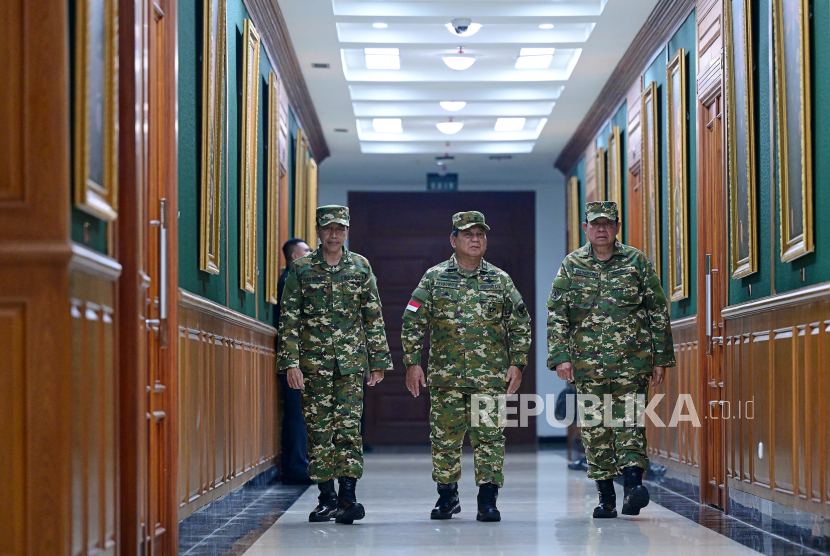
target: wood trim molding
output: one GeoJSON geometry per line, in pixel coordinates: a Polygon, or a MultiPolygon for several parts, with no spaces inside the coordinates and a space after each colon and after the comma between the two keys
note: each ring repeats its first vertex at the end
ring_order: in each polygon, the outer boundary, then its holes
{"type": "Polygon", "coordinates": [[[276,67],[288,94],[289,102],[307,137],[315,161],[319,164],[330,155],[326,140],[302,72],[286,23],[276,0],[243,0],[255,25],[262,37],[262,43],[270,60],[276,67]]]}
{"type": "Polygon", "coordinates": [[[687,317],[671,321],[671,328],[673,332],[684,330],[689,328],[693,328],[697,326],[697,315],[687,317]]]}
{"type": "Polygon", "coordinates": [[[78,244],[73,243],[71,247],[72,253],[72,257],[69,263],[69,270],[90,275],[112,282],[117,281],[121,274],[122,270],[122,266],[116,260],[78,244]]]}
{"type": "Polygon", "coordinates": [[[226,321],[232,324],[272,337],[276,337],[277,333],[276,328],[239,313],[212,301],[179,288],[179,305],[183,307],[215,317],[226,321]]]}
{"type": "Polygon", "coordinates": [[[567,175],[594,139],[604,124],[613,114],[622,100],[626,98],[631,87],[637,81],[644,70],[654,58],[656,51],[663,47],[695,7],[695,0],[660,0],[614,70],[585,117],[556,160],[554,166],[567,175]]]}
{"type": "Polygon", "coordinates": [[[830,282],[823,283],[799,289],[788,292],[730,306],[721,311],[721,315],[724,320],[733,320],[782,309],[806,304],[818,301],[825,301],[830,300],[830,282]]]}

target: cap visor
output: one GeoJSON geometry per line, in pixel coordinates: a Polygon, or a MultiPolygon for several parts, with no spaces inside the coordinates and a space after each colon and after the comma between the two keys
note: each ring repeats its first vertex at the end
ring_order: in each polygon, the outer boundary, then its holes
{"type": "Polygon", "coordinates": [[[589,220],[589,222],[592,222],[597,219],[601,218],[605,218],[609,220],[616,221],[617,221],[617,217],[614,216],[606,213],[601,213],[597,214],[594,214],[589,220]]]}
{"type": "Polygon", "coordinates": [[[459,226],[458,226],[454,229],[460,230],[464,230],[472,227],[477,225],[482,227],[489,232],[490,228],[487,224],[474,222],[475,223],[470,223],[459,226]]]}
{"type": "Polygon", "coordinates": [[[342,219],[333,219],[328,221],[325,225],[321,225],[318,221],[318,225],[322,227],[328,226],[329,225],[335,223],[341,224],[348,227],[349,225],[349,221],[342,219]]]}

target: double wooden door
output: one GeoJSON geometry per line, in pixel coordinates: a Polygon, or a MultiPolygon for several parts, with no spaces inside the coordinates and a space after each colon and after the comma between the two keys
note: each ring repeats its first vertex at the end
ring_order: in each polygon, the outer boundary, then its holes
{"type": "MultiPolygon", "coordinates": [[[[486,260],[509,273],[529,308],[534,330],[544,330],[544,321],[535,321],[535,192],[371,193],[351,192],[348,201],[351,213],[350,249],[368,258],[377,277],[387,335],[395,368],[378,387],[366,389],[364,421],[364,439],[367,444],[425,444],[429,442],[429,397],[427,391],[414,399],[406,388],[401,337],[402,315],[413,291],[426,270],[450,257],[452,252],[449,236],[452,230],[451,216],[458,211],[475,210],[483,212],[490,227],[486,260]]],[[[506,428],[508,446],[536,444],[536,418],[531,417],[527,427],[506,428]]],[[[519,394],[535,393],[534,343],[519,394]]],[[[544,341],[545,335],[534,336],[534,341],[544,341]]],[[[429,348],[425,348],[423,358],[424,364],[429,348]]]]}

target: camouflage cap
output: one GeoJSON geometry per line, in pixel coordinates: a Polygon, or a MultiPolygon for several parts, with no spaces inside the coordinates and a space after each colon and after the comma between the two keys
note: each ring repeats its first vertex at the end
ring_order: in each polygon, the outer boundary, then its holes
{"type": "Polygon", "coordinates": [[[453,230],[463,230],[476,225],[479,225],[489,231],[490,227],[485,222],[485,217],[481,212],[475,211],[466,211],[454,214],[452,218],[453,226],[453,230]]]}
{"type": "Polygon", "coordinates": [[[316,209],[316,216],[317,226],[324,227],[332,223],[339,223],[346,226],[349,226],[350,217],[348,207],[336,205],[328,205],[324,206],[321,206],[316,209]]]}
{"type": "Polygon", "coordinates": [[[615,221],[619,221],[617,203],[612,201],[597,201],[595,202],[588,202],[586,205],[586,221],[590,222],[599,218],[606,218],[615,221]]]}

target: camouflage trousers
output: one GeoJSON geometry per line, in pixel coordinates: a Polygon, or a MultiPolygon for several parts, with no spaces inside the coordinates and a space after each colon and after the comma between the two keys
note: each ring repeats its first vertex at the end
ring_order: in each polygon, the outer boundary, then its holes
{"type": "Polygon", "coordinates": [[[635,421],[632,426],[614,427],[603,426],[605,417],[605,395],[611,395],[610,417],[621,422],[625,420],[627,403],[632,407],[637,394],[645,395],[647,401],[649,382],[651,377],[648,373],[631,377],[604,378],[577,380],[576,385],[577,395],[593,395],[599,397],[600,405],[594,405],[578,399],[579,415],[584,415],[586,420],[599,420],[599,425],[592,426],[581,422],[581,433],[589,469],[587,475],[591,480],[602,480],[619,476],[625,467],[636,466],[647,470],[648,462],[646,452],[647,444],[644,427],[637,427],[635,421]]]}
{"type": "Polygon", "coordinates": [[[361,479],[363,470],[363,448],[360,424],[363,408],[363,373],[341,374],[338,368],[332,373],[304,372],[305,387],[302,393],[302,408],[308,434],[309,477],[316,482],[324,482],[330,479],[347,476],[361,479]]]}
{"type": "Polygon", "coordinates": [[[481,419],[474,427],[471,414],[471,400],[473,395],[490,396],[495,398],[506,393],[504,389],[495,387],[475,388],[466,387],[458,388],[430,387],[430,439],[432,451],[433,472],[432,477],[434,481],[445,484],[459,481],[461,474],[461,462],[463,439],[468,430],[474,452],[475,484],[493,483],[501,487],[504,481],[503,472],[505,441],[503,428],[498,427],[498,417],[494,410],[489,421],[481,419]]]}

